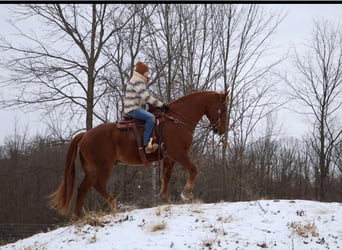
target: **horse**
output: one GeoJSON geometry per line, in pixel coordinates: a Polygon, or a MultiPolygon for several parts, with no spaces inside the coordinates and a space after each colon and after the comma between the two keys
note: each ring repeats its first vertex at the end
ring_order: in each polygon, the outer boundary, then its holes
{"type": "MultiPolygon", "coordinates": [[[[79,217],[87,193],[92,186],[99,192],[111,207],[116,207],[116,199],[109,194],[106,187],[108,180],[112,173],[114,166],[119,162],[129,166],[143,166],[142,160],[139,154],[137,139],[132,131],[123,131],[118,128],[117,123],[112,122],[108,122],[99,125],[85,132],[78,133],[71,141],[68,148],[65,162],[64,173],[64,177],[61,181],[56,191],[49,196],[50,201],[49,206],[55,209],[62,215],[66,215],[70,213],[75,179],[75,161],[78,155],[84,172],[84,177],[78,189],[75,208],[74,207],[73,217],[79,217]]],[[[188,170],[189,175],[180,197],[187,202],[193,198],[192,193],[197,172],[196,166],[191,159],[189,155],[189,151],[192,144],[193,134],[198,123],[204,115],[208,118],[211,127],[214,133],[221,135],[226,131],[227,108],[228,96],[229,92],[199,91],[184,96],[170,103],[168,111],[164,111],[164,121],[162,127],[163,141],[166,152],[160,157],[157,152],[146,155],[147,161],[152,162],[163,159],[161,179],[161,186],[159,196],[162,201],[168,201],[168,186],[172,173],[175,161],[188,170]]]]}

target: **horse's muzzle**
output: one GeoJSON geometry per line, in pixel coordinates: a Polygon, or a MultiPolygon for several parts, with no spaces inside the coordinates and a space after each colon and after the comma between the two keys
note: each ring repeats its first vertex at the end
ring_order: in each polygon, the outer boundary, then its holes
{"type": "Polygon", "coordinates": [[[213,132],[214,134],[218,134],[218,128],[217,127],[213,127],[213,132]]]}

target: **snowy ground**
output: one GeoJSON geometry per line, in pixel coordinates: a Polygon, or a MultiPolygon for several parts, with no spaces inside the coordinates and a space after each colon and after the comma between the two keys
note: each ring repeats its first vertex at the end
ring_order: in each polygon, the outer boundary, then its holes
{"type": "Polygon", "coordinates": [[[87,215],[85,219],[71,226],[60,228],[50,232],[38,234],[26,239],[0,247],[1,250],[10,249],[49,249],[72,249],[76,250],[85,249],[122,249],[126,250],[141,249],[253,249],[282,249],[286,250],[295,249],[301,250],[306,249],[342,249],[342,203],[325,203],[297,200],[293,201],[285,200],[261,200],[247,202],[204,204],[167,205],[144,209],[140,209],[118,213],[109,214],[104,216],[87,215]]]}

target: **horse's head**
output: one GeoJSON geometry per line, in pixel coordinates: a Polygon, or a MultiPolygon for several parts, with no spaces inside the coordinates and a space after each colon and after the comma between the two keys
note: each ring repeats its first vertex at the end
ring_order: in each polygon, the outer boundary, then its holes
{"type": "Polygon", "coordinates": [[[218,93],[218,95],[214,102],[212,102],[210,106],[208,108],[206,115],[209,120],[214,133],[221,135],[226,131],[227,114],[228,96],[229,91],[225,93],[218,93]]]}

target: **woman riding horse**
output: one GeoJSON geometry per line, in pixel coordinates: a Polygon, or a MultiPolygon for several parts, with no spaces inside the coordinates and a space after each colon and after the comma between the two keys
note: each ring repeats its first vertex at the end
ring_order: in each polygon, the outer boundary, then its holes
{"type": "MultiPolygon", "coordinates": [[[[72,207],[72,199],[74,191],[76,166],[75,161],[78,156],[85,174],[77,192],[77,196],[74,214],[77,218],[80,214],[84,200],[90,188],[94,187],[112,207],[116,207],[116,199],[108,193],[106,185],[112,173],[113,167],[119,162],[131,166],[144,166],[139,153],[136,137],[131,130],[124,130],[119,129],[116,123],[108,122],[99,125],[85,132],[81,132],[74,137],[70,143],[67,153],[64,171],[64,177],[56,191],[50,197],[50,206],[57,209],[62,214],[67,215],[72,207]]],[[[164,121],[162,126],[163,142],[167,152],[160,157],[155,153],[147,155],[147,160],[151,162],[163,160],[161,181],[160,196],[162,200],[168,201],[168,186],[175,162],[177,162],[185,168],[188,172],[187,180],[181,195],[182,200],[191,200],[197,173],[197,169],[189,154],[195,129],[202,116],[206,116],[214,133],[221,135],[226,132],[227,124],[227,114],[228,92],[222,93],[211,91],[201,91],[184,96],[170,103],[170,110],[164,114],[164,121]]]]}
{"type": "Polygon", "coordinates": [[[153,129],[155,125],[155,116],[142,107],[148,104],[168,110],[168,105],[151,96],[146,86],[149,79],[149,69],[147,65],[139,61],[137,62],[135,70],[132,77],[126,86],[126,94],[124,98],[124,113],[133,118],[145,121],[145,127],[143,139],[143,147],[146,153],[148,154],[152,153],[158,148],[158,144],[152,142],[153,138],[151,136],[153,129]]]}

